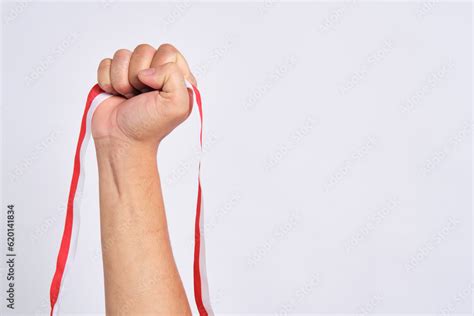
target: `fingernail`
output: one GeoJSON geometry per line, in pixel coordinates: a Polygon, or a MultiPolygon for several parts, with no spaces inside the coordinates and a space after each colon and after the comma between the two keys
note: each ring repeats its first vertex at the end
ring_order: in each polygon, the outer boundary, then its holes
{"type": "Polygon", "coordinates": [[[145,76],[149,76],[155,73],[155,68],[150,68],[146,69],[142,70],[141,69],[140,74],[145,76]]]}
{"type": "Polygon", "coordinates": [[[133,96],[134,98],[134,94],[132,93],[127,93],[129,94],[125,94],[125,97],[128,99],[132,98],[133,96]]]}

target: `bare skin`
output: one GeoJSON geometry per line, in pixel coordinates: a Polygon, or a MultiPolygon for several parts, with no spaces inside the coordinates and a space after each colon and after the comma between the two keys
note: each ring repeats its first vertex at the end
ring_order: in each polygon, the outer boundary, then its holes
{"type": "Polygon", "coordinates": [[[189,116],[192,107],[191,92],[186,89],[184,79],[197,84],[183,56],[173,46],[165,44],[156,49],[149,45],[139,45],[134,51],[118,50],[111,59],[105,59],[100,63],[98,71],[98,83],[103,90],[115,95],[104,102],[95,112],[92,122],[92,132],[96,148],[99,173],[101,232],[105,286],[106,308],[107,315],[191,315],[189,304],[175,263],[170,243],[156,157],[161,140],[189,116]]]}

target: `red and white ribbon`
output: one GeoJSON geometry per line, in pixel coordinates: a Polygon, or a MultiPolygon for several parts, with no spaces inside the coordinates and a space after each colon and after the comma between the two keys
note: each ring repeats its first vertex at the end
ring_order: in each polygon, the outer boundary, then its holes
{"type": "MultiPolygon", "coordinates": [[[[50,296],[51,310],[50,315],[58,315],[60,310],[65,281],[73,264],[76,252],[80,221],[80,205],[85,175],[84,166],[84,160],[91,133],[91,122],[94,111],[102,102],[111,96],[103,91],[97,84],[90,91],[88,95],[81,123],[81,126],[74,161],[74,166],[67,204],[65,225],[57,260],[56,268],[50,288],[50,296]]],[[[204,226],[203,213],[202,192],[200,176],[200,162],[199,162],[198,185],[198,190],[196,211],[195,228],[194,267],[193,271],[194,277],[194,292],[196,304],[200,315],[204,316],[213,315],[212,309],[210,303],[207,279],[203,230],[204,226]]],[[[186,86],[193,91],[193,104],[197,104],[199,112],[201,125],[200,134],[200,145],[202,150],[202,130],[203,118],[201,98],[199,91],[195,86],[186,81],[186,86]]]]}
{"type": "MultiPolygon", "coordinates": [[[[203,202],[200,173],[201,163],[199,160],[198,185],[197,204],[196,208],[195,229],[194,265],[193,273],[194,277],[194,292],[196,304],[200,315],[213,315],[213,313],[210,302],[209,292],[207,278],[207,274],[205,256],[204,220],[203,213],[203,202]]],[[[194,100],[198,107],[200,119],[200,147],[202,152],[202,140],[203,114],[201,98],[199,90],[188,82],[186,80],[186,86],[193,90],[194,100]]]]}

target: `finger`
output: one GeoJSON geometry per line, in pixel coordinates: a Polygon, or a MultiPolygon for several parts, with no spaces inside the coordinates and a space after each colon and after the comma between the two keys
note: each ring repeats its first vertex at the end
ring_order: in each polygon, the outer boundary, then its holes
{"type": "Polygon", "coordinates": [[[192,105],[192,92],[187,89],[184,81],[185,79],[180,69],[176,63],[168,63],[157,67],[146,69],[139,72],[138,76],[141,82],[153,89],[160,91],[158,96],[172,101],[172,104],[178,105],[174,109],[179,117],[186,118],[191,113],[192,105]]]}
{"type": "Polygon", "coordinates": [[[98,67],[97,76],[98,83],[101,88],[101,89],[110,94],[116,94],[116,92],[113,88],[111,84],[110,73],[110,71],[112,59],[108,58],[106,58],[101,61],[98,67]]]}
{"type": "Polygon", "coordinates": [[[140,81],[149,87],[167,93],[179,94],[181,95],[185,92],[187,96],[187,91],[184,80],[184,77],[179,67],[174,63],[167,63],[162,65],[155,68],[151,68],[140,71],[138,75],[140,81]]]}
{"type": "Polygon", "coordinates": [[[146,44],[140,44],[134,50],[130,60],[129,70],[128,77],[130,84],[136,89],[143,92],[147,92],[146,87],[138,78],[138,74],[141,70],[150,68],[150,66],[156,51],[156,49],[150,45],[146,44]]]}
{"type": "Polygon", "coordinates": [[[111,84],[115,91],[127,98],[132,98],[135,94],[135,90],[131,85],[128,79],[128,75],[130,59],[132,54],[129,50],[121,49],[116,52],[112,60],[111,67],[111,84]]]}
{"type": "Polygon", "coordinates": [[[155,54],[151,63],[150,68],[155,68],[158,66],[172,62],[176,64],[182,73],[185,79],[186,79],[194,85],[198,85],[194,76],[191,72],[189,67],[184,57],[175,47],[170,44],[162,44],[158,49],[155,54]]]}

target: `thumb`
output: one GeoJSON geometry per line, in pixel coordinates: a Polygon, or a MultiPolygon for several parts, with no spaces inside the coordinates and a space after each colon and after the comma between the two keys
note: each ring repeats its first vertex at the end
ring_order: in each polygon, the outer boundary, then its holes
{"type": "Polygon", "coordinates": [[[159,90],[168,93],[182,93],[186,91],[186,89],[184,77],[179,68],[174,62],[170,62],[156,67],[142,70],[138,73],[138,79],[145,85],[155,90],[159,90]]]}

